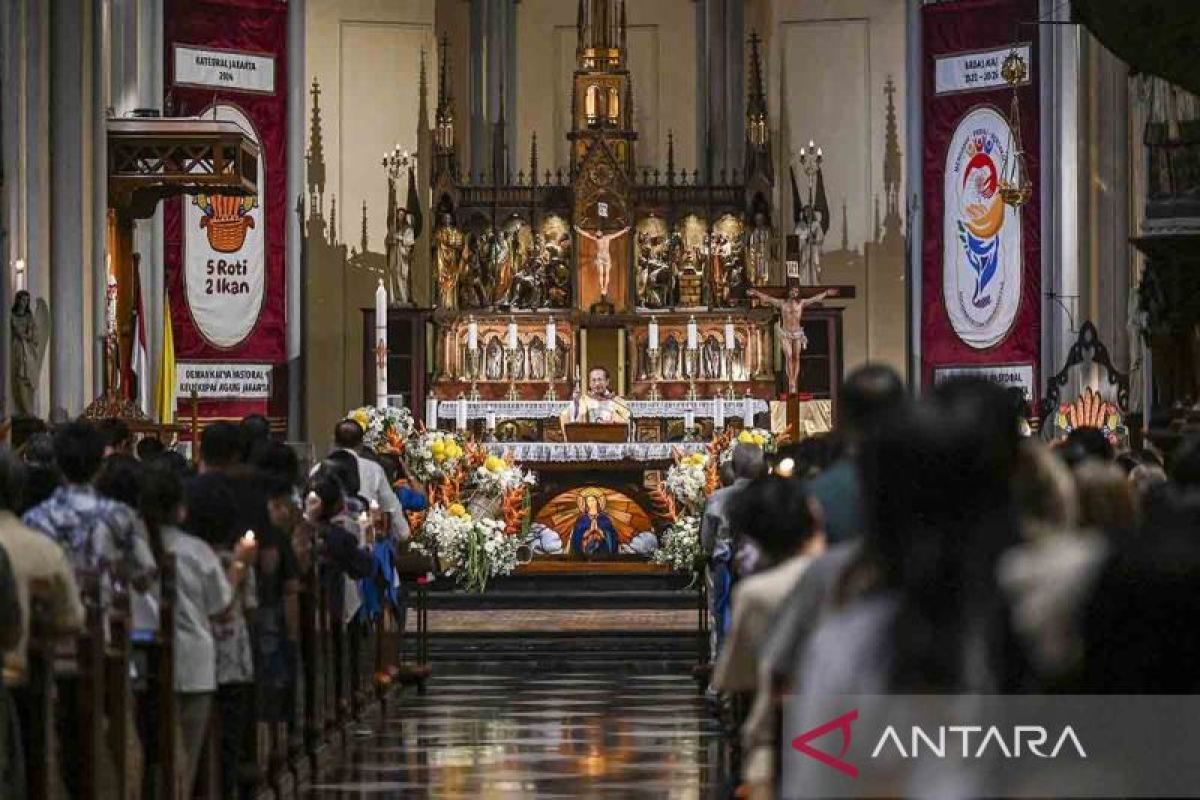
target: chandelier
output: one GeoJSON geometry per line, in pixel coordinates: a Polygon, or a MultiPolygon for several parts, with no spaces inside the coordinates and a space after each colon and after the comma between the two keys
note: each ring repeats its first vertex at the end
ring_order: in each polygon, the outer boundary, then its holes
{"type": "Polygon", "coordinates": [[[1002,64],[1001,75],[1008,85],[1013,88],[1009,124],[1010,130],[1008,147],[1004,155],[999,183],[999,192],[1004,203],[1014,208],[1018,208],[1028,202],[1032,195],[1032,184],[1028,176],[1021,138],[1021,133],[1018,88],[1028,78],[1028,66],[1015,46],[1005,58],[1002,64]]]}

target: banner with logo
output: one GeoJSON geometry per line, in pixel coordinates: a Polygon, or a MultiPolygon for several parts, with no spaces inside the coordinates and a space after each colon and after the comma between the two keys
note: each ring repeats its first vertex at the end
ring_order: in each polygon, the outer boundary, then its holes
{"type": "MultiPolygon", "coordinates": [[[[195,371],[208,364],[215,370],[273,371],[274,379],[226,383],[220,392],[200,392],[202,416],[237,416],[247,413],[283,412],[284,403],[273,403],[265,386],[286,386],[286,228],[289,210],[286,194],[287,88],[287,5],[276,0],[167,0],[165,4],[166,82],[177,116],[199,116],[236,123],[259,145],[258,194],[250,198],[207,194],[171,199],[164,209],[166,276],[177,358],[195,371]]],[[[188,381],[180,371],[180,386],[207,385],[202,381],[188,381]]]]}
{"type": "Polygon", "coordinates": [[[1039,197],[1040,131],[1036,26],[1017,25],[1037,18],[1037,0],[962,0],[923,7],[923,162],[924,234],[922,250],[921,345],[923,383],[932,385],[936,376],[974,374],[991,379],[999,366],[1026,377],[1036,387],[1039,371],[1041,314],[1039,197]],[[1010,117],[1013,91],[999,73],[1004,59],[1013,48],[1026,60],[1030,75],[1017,89],[1020,112],[1020,132],[1026,169],[1034,189],[1027,203],[1015,208],[1002,200],[999,185],[1006,162],[1015,158],[1016,135],[1010,117]]]}

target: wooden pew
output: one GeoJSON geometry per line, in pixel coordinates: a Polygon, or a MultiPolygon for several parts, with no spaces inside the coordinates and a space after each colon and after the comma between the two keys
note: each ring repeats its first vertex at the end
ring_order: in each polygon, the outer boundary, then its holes
{"type": "Polygon", "coordinates": [[[21,690],[25,700],[21,722],[24,753],[27,796],[31,798],[51,797],[55,786],[51,769],[54,741],[54,719],[53,692],[56,670],[55,657],[60,638],[55,631],[48,628],[45,622],[51,618],[43,600],[44,594],[31,587],[30,630],[28,635],[26,684],[21,690]]]}
{"type": "MultiPolygon", "coordinates": [[[[104,762],[107,756],[104,738],[105,720],[105,616],[101,598],[101,577],[95,574],[89,575],[79,574],[79,581],[85,612],[85,627],[77,640],[75,654],[75,674],[66,678],[74,682],[73,689],[65,691],[63,701],[76,704],[78,726],[75,741],[79,758],[79,765],[61,764],[62,768],[78,774],[64,775],[69,787],[73,781],[78,787],[78,796],[84,800],[98,800],[106,795],[102,780],[109,768],[104,762]]],[[[72,743],[62,742],[67,747],[72,743]]]]}

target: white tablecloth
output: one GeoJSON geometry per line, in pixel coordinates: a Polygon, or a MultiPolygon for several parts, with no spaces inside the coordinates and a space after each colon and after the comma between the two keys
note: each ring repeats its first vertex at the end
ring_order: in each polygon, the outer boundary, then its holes
{"type": "MultiPolygon", "coordinates": [[[[540,419],[557,418],[570,404],[571,400],[551,401],[467,401],[467,420],[484,419],[489,409],[495,413],[498,420],[513,419],[540,419]]],[[[633,418],[682,418],[690,406],[697,417],[714,417],[716,401],[711,399],[692,401],[681,400],[647,401],[627,401],[633,418]]],[[[445,400],[438,403],[438,418],[443,419],[456,419],[459,400],[445,400]]],[[[727,418],[741,417],[746,407],[745,398],[732,401],[724,400],[724,413],[727,418]]],[[[751,398],[755,414],[767,412],[769,408],[767,401],[751,398]]]]}
{"type": "Polygon", "coordinates": [[[704,451],[708,443],[668,443],[646,442],[611,443],[515,442],[486,444],[489,450],[501,455],[509,451],[518,463],[536,462],[549,463],[563,463],[597,461],[619,461],[626,460],[639,462],[671,459],[675,448],[687,453],[704,451]]]}

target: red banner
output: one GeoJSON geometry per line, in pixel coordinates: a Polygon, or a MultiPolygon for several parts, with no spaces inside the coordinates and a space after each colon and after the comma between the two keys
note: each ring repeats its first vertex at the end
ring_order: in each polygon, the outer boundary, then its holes
{"type": "Polygon", "coordinates": [[[1036,26],[1020,24],[1037,20],[1038,0],[962,0],[923,7],[923,219],[921,323],[922,380],[926,385],[955,374],[973,374],[1026,389],[1034,399],[1037,395],[1041,313],[1039,196],[1040,128],[1036,26]],[[1019,142],[1023,147],[1026,173],[1034,188],[1028,202],[1016,208],[1004,203],[999,190],[1003,171],[1016,158],[1018,135],[1012,116],[1013,91],[1002,75],[1003,60],[1015,49],[1028,67],[1027,80],[1016,89],[1019,106],[1019,142]]]}
{"type": "MultiPolygon", "coordinates": [[[[200,116],[233,122],[245,129],[260,147],[258,196],[249,199],[208,195],[172,199],[164,205],[165,268],[177,363],[184,365],[210,365],[209,371],[194,370],[189,374],[213,376],[197,382],[204,416],[234,416],[281,407],[263,394],[261,380],[247,380],[240,364],[274,369],[273,390],[286,388],[281,365],[286,364],[286,228],[288,211],[287,184],[287,4],[272,0],[165,0],[165,83],[177,116],[200,116]]],[[[279,400],[280,390],[267,393],[279,400]]]]}

